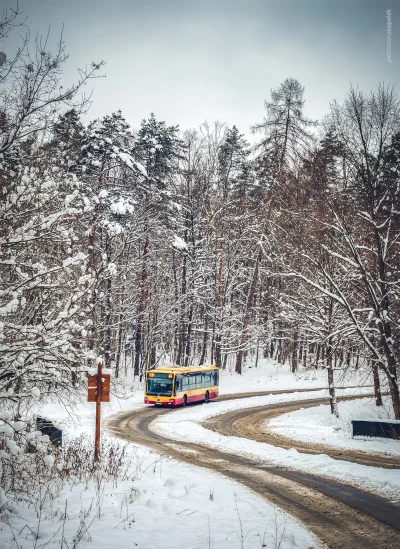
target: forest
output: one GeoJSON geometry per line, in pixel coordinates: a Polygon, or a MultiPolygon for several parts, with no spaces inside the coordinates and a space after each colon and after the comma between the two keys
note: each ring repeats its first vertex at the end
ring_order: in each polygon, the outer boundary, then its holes
{"type": "Polygon", "coordinates": [[[74,393],[86,384],[86,373],[100,355],[117,379],[132,371],[141,380],[145,370],[164,364],[187,365],[214,364],[241,374],[247,363],[256,368],[260,357],[272,357],[291,366],[292,373],[300,367],[326,370],[330,389],[332,413],[336,413],[334,375],[350,366],[361,369],[374,385],[376,405],[381,405],[381,392],[390,391],[395,418],[400,419],[400,98],[391,83],[378,83],[372,91],[351,86],[342,102],[333,99],[324,117],[318,121],[306,117],[306,91],[300,82],[288,76],[276,89],[265,91],[266,100],[252,128],[229,127],[222,122],[204,123],[200,127],[181,131],[178,120],[166,122],[151,114],[135,130],[118,110],[88,123],[90,81],[105,74],[105,64],[98,61],[79,71],[75,83],[64,87],[63,70],[68,57],[62,38],[52,54],[46,39],[23,38],[14,56],[7,48],[8,36],[20,30],[19,14],[9,11],[0,24],[1,47],[0,62],[0,401],[17,405],[35,395],[74,393]]]}

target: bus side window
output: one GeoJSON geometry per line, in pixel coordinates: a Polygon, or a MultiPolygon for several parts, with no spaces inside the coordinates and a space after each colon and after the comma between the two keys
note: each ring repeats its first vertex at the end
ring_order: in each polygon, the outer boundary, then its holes
{"type": "Polygon", "coordinates": [[[203,387],[203,377],[202,375],[198,375],[197,377],[196,375],[196,386],[198,389],[203,387]]]}
{"type": "Polygon", "coordinates": [[[182,386],[186,388],[187,388],[188,384],[188,377],[187,379],[186,377],[182,379],[182,386]]]}

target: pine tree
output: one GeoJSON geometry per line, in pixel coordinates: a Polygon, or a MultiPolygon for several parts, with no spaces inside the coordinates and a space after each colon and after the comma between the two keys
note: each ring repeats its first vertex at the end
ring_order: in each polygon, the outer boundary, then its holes
{"type": "Polygon", "coordinates": [[[60,165],[70,172],[77,172],[82,159],[82,150],[85,140],[85,130],[76,109],[72,109],[61,115],[60,115],[53,128],[53,133],[54,137],[50,145],[52,149],[57,150],[60,157],[60,165]]]}
{"type": "Polygon", "coordinates": [[[260,131],[265,135],[259,144],[258,169],[260,177],[271,183],[278,177],[295,169],[301,160],[305,158],[307,152],[310,148],[312,137],[310,130],[316,123],[303,115],[305,101],[304,96],[304,88],[296,79],[288,78],[275,90],[271,90],[271,101],[264,102],[267,114],[262,122],[253,126],[253,131],[260,131]]]}
{"type": "Polygon", "coordinates": [[[131,153],[145,166],[151,186],[145,200],[145,206],[147,213],[144,223],[144,238],[142,242],[139,299],[135,335],[135,344],[134,375],[142,375],[144,363],[144,353],[143,344],[145,328],[145,316],[148,305],[149,293],[148,267],[152,229],[150,225],[154,226],[154,216],[151,224],[149,217],[155,214],[154,207],[157,203],[157,217],[162,218],[164,222],[168,222],[168,216],[165,208],[160,200],[164,201],[169,198],[167,184],[171,177],[179,171],[179,160],[182,156],[183,144],[178,135],[178,126],[172,126],[168,127],[165,122],[156,120],[153,113],[148,120],[143,120],[131,153]]]}

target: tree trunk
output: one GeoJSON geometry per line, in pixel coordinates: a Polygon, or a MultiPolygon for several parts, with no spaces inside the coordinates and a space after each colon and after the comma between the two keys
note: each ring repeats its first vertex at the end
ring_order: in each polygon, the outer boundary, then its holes
{"type": "Polygon", "coordinates": [[[318,369],[318,364],[320,356],[320,352],[321,348],[319,344],[317,344],[317,349],[315,361],[315,369],[318,369]]]}
{"type": "Polygon", "coordinates": [[[400,420],[400,401],[399,388],[397,383],[389,373],[388,377],[387,375],[388,379],[389,386],[392,402],[395,418],[395,419],[400,420]]]}
{"type": "Polygon", "coordinates": [[[292,356],[292,365],[291,369],[292,373],[296,372],[298,368],[298,334],[297,330],[296,330],[293,337],[292,356]]]}
{"type": "Polygon", "coordinates": [[[205,360],[207,347],[208,333],[208,316],[206,312],[204,314],[204,328],[203,341],[201,354],[200,358],[199,363],[200,366],[204,364],[205,360]]]}
{"type": "Polygon", "coordinates": [[[237,355],[235,367],[235,372],[241,375],[242,371],[242,366],[244,350],[244,347],[247,341],[247,335],[248,325],[250,320],[253,300],[258,274],[259,264],[261,260],[261,250],[259,250],[256,260],[256,262],[252,278],[250,285],[248,296],[246,304],[246,308],[244,317],[239,351],[237,355]]]}
{"type": "Polygon", "coordinates": [[[259,367],[258,366],[259,356],[259,337],[257,340],[256,354],[255,359],[255,368],[259,367]]]}
{"type": "Polygon", "coordinates": [[[174,333],[173,346],[172,361],[174,365],[177,363],[177,355],[179,335],[179,293],[177,277],[176,266],[176,260],[175,262],[176,256],[174,249],[172,255],[172,267],[174,283],[175,310],[175,320],[174,333]]]}
{"type": "Polygon", "coordinates": [[[118,340],[117,345],[117,349],[115,359],[115,377],[118,378],[119,376],[119,370],[121,353],[122,341],[122,336],[124,329],[123,331],[122,322],[123,315],[122,312],[119,316],[118,340]]]}
{"type": "Polygon", "coordinates": [[[333,414],[337,417],[339,417],[335,390],[334,381],[334,374],[332,362],[332,348],[330,343],[328,343],[327,351],[327,355],[326,360],[327,358],[328,381],[329,395],[330,400],[331,414],[333,414]]]}
{"type": "Polygon", "coordinates": [[[327,328],[328,338],[326,348],[326,357],[328,372],[328,382],[331,413],[338,417],[339,415],[337,404],[336,397],[334,382],[333,355],[332,339],[330,335],[332,327],[333,302],[330,298],[328,309],[328,317],[327,328]]]}
{"type": "Polygon", "coordinates": [[[305,342],[303,352],[303,368],[306,369],[307,365],[307,345],[305,342]]]}
{"type": "Polygon", "coordinates": [[[216,324],[215,349],[215,365],[220,368],[222,364],[221,355],[221,337],[222,313],[222,284],[223,262],[222,257],[220,257],[218,272],[217,281],[217,298],[216,303],[217,307],[216,324]]]}
{"type": "Polygon", "coordinates": [[[375,396],[376,406],[382,406],[382,400],[380,384],[379,373],[378,366],[375,360],[372,360],[372,365],[374,384],[374,390],[375,396]]]}
{"type": "Polygon", "coordinates": [[[144,247],[142,267],[141,278],[140,298],[138,310],[135,343],[134,376],[139,376],[141,372],[142,341],[143,337],[144,315],[147,299],[147,263],[149,243],[148,237],[146,238],[144,247]]]}
{"type": "MultiPolygon", "coordinates": [[[[105,343],[104,347],[105,367],[107,369],[111,369],[111,344],[112,336],[111,331],[112,329],[111,325],[112,313],[112,279],[109,273],[106,283],[105,325],[105,343]]],[[[111,244],[108,236],[107,235],[105,240],[107,259],[107,263],[110,263],[111,259],[111,244]]]]}
{"type": "Polygon", "coordinates": [[[303,355],[303,349],[304,343],[301,343],[299,346],[299,354],[298,359],[300,363],[301,363],[303,355]]]}
{"type": "MultiPolygon", "coordinates": [[[[178,348],[177,354],[176,363],[180,366],[184,364],[184,356],[186,345],[186,324],[185,320],[186,310],[187,279],[187,256],[186,253],[183,257],[182,273],[181,294],[182,299],[181,314],[179,320],[178,348]]],[[[185,242],[187,242],[187,229],[184,235],[185,242]]]]}
{"type": "Polygon", "coordinates": [[[191,341],[192,326],[193,318],[193,303],[191,303],[189,311],[188,321],[187,328],[187,332],[185,350],[185,355],[184,364],[185,366],[189,366],[190,361],[191,341]]]}

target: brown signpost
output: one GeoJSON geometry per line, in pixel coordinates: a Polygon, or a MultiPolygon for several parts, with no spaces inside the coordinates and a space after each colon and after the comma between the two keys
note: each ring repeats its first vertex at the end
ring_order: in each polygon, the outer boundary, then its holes
{"type": "Polygon", "coordinates": [[[97,375],[88,375],[88,402],[96,402],[96,421],[95,444],[95,453],[94,457],[95,461],[99,461],[100,451],[100,433],[101,411],[101,402],[110,402],[110,374],[102,374],[102,363],[99,361],[97,368],[97,375]]]}

